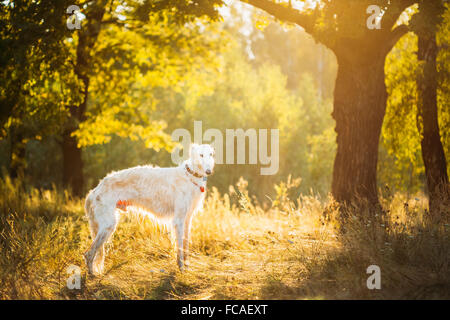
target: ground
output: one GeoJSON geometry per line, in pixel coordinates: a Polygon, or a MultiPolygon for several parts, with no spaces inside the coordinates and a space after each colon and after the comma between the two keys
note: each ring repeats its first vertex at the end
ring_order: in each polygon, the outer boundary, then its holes
{"type": "Polygon", "coordinates": [[[449,224],[443,221],[429,225],[426,218],[426,199],[422,196],[407,199],[405,195],[398,194],[383,200],[385,217],[355,210],[346,223],[346,230],[343,234],[333,216],[337,211],[329,198],[324,199],[316,196],[301,196],[293,202],[282,194],[269,206],[260,205],[248,195],[243,184],[222,195],[215,188],[210,188],[204,210],[194,218],[192,230],[190,268],[183,273],[178,270],[170,232],[139,216],[129,215],[124,216],[107,248],[105,272],[101,277],[88,275],[81,255],[91,243],[87,222],[83,210],[83,199],[72,199],[69,194],[55,191],[30,190],[24,191],[20,185],[7,180],[1,184],[0,206],[2,211],[0,242],[2,251],[0,263],[1,277],[0,297],[4,299],[334,299],[371,299],[414,298],[421,299],[450,298],[450,273],[449,224]],[[380,266],[382,289],[367,289],[367,267],[374,264],[380,266]],[[71,264],[81,268],[81,290],[67,289],[67,279],[71,276],[66,272],[71,264]]]}

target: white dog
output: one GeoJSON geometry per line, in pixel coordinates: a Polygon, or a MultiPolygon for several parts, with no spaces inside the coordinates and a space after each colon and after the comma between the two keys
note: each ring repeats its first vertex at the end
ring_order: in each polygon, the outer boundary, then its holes
{"type": "Polygon", "coordinates": [[[190,148],[190,158],[177,167],[167,168],[162,168],[147,166],[138,166],[109,174],[88,194],[85,204],[85,209],[89,222],[93,242],[84,255],[89,273],[103,273],[105,253],[104,245],[115,231],[120,218],[120,214],[126,211],[135,209],[149,215],[156,220],[163,223],[172,225],[176,235],[177,262],[181,271],[186,263],[189,244],[189,236],[192,216],[203,206],[206,188],[206,177],[213,173],[214,163],[214,149],[209,145],[202,145],[192,144],[190,148]]]}

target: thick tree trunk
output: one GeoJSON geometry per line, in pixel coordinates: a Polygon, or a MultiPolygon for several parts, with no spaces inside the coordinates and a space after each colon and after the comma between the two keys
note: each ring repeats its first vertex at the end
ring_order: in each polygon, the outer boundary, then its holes
{"type": "Polygon", "coordinates": [[[337,56],[339,65],[334,95],[334,104],[333,117],[336,121],[337,145],[337,152],[334,164],[332,187],[332,193],[336,200],[343,204],[366,202],[372,207],[378,208],[377,179],[376,181],[379,139],[386,106],[387,94],[384,78],[384,67],[385,55],[374,56],[361,59],[361,54],[356,49],[354,53],[337,56]]]}
{"type": "MultiPolygon", "coordinates": [[[[266,0],[244,0],[252,5],[264,10],[282,21],[295,23],[328,47],[336,54],[339,66],[334,95],[334,107],[333,116],[336,121],[337,143],[337,152],[334,165],[332,187],[332,193],[336,200],[342,204],[362,200],[375,207],[379,207],[376,179],[379,138],[386,107],[387,93],[384,81],[384,67],[385,57],[395,44],[408,30],[407,25],[393,26],[402,12],[417,1],[399,1],[385,6],[380,29],[370,29],[362,18],[366,17],[367,4],[348,1],[352,9],[341,11],[338,5],[328,4],[313,14],[299,11],[294,8],[266,0]],[[323,12],[327,15],[335,11],[333,23],[329,21],[325,23],[329,28],[317,27],[323,23],[319,18],[323,12]]],[[[340,5],[345,6],[344,1],[340,5]]]]}
{"type": "Polygon", "coordinates": [[[446,203],[449,198],[449,183],[445,156],[439,132],[437,104],[437,76],[436,61],[438,49],[437,50],[436,35],[434,32],[420,32],[418,39],[418,57],[419,61],[423,62],[423,69],[419,72],[417,80],[418,94],[418,112],[417,123],[421,138],[422,157],[425,166],[426,180],[429,199],[429,207],[430,213],[434,216],[439,217],[440,213],[440,203],[446,203]]]}

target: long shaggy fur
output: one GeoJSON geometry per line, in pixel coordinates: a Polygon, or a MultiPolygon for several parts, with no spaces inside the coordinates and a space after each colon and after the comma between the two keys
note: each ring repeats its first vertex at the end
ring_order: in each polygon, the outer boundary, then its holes
{"type": "Polygon", "coordinates": [[[85,260],[89,273],[103,273],[105,254],[104,245],[110,238],[116,229],[120,219],[120,215],[125,211],[140,211],[157,222],[172,226],[176,237],[177,260],[178,266],[182,270],[186,263],[189,241],[189,236],[192,217],[202,206],[205,197],[206,185],[206,176],[212,173],[214,165],[214,149],[209,145],[200,145],[192,144],[190,150],[190,158],[177,167],[167,168],[161,168],[149,166],[138,166],[109,174],[92,190],[88,193],[85,203],[85,209],[88,220],[93,241],[90,247],[84,255],[85,260]]]}

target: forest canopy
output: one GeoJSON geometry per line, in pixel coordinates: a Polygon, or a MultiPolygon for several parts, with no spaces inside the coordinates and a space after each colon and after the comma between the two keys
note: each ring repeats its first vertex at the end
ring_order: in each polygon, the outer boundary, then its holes
{"type": "MultiPolygon", "coordinates": [[[[84,5],[81,9],[81,29],[69,30],[66,26],[68,2],[3,1],[1,5],[1,103],[0,162],[5,174],[24,177],[32,185],[48,188],[52,185],[66,185],[81,195],[92,187],[108,172],[140,164],[171,166],[170,152],[175,146],[169,135],[179,127],[192,131],[195,120],[203,120],[203,129],[216,128],[223,131],[227,128],[278,128],[280,132],[280,170],[275,176],[260,176],[255,165],[219,165],[210,183],[223,191],[242,177],[249,179],[249,189],[262,200],[273,190],[273,184],[292,176],[302,178],[296,192],[326,194],[330,192],[336,151],[335,120],[331,117],[338,62],[327,41],[320,42],[326,31],[310,33],[286,21],[280,25],[270,14],[238,1],[231,1],[221,6],[220,0],[193,8],[182,1],[176,6],[169,1],[151,2],[129,2],[115,1],[84,5]],[[73,180],[77,170],[81,170],[83,179],[77,182],[73,180]]],[[[416,77],[420,65],[417,58],[417,36],[412,29],[391,49],[384,66],[388,98],[378,157],[377,186],[412,193],[426,189],[425,169],[421,155],[420,136],[417,125],[417,92],[416,77]]],[[[449,134],[449,56],[448,46],[450,17],[447,6],[437,30],[439,52],[436,60],[438,79],[437,103],[440,134],[446,158],[450,157],[449,134]]],[[[417,3],[403,13],[402,19],[408,23],[418,11],[417,3]]]]}

